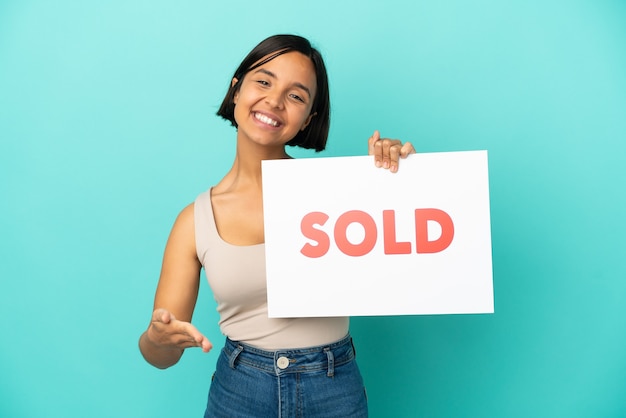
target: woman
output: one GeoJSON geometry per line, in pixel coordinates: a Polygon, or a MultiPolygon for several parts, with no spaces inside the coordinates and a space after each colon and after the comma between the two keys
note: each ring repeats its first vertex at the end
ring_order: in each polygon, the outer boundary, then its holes
{"type": "MultiPolygon", "coordinates": [[[[348,331],[348,318],[267,318],[261,171],[261,160],[290,158],[285,149],[286,144],[320,151],[324,149],[328,133],[330,108],[327,75],[321,55],[305,38],[291,35],[277,35],[264,40],[251,51],[236,71],[218,114],[237,127],[236,156],[232,167],[220,182],[183,209],[175,222],[166,246],[151,323],[140,339],[140,349],[146,361],[159,368],[167,368],[177,363],[186,348],[199,347],[207,353],[213,346],[190,322],[198,294],[200,269],[204,268],[218,306],[221,332],[228,338],[219,358],[209,394],[205,417],[264,417],[281,416],[358,417],[367,416],[367,405],[363,384],[348,331]]],[[[415,151],[411,144],[383,138],[376,131],[369,141],[369,152],[378,166],[397,172],[399,159],[415,151]]]]}

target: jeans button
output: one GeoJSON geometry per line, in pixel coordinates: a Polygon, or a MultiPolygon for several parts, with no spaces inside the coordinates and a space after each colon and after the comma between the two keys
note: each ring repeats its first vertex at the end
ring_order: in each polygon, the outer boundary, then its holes
{"type": "Polygon", "coordinates": [[[278,368],[282,370],[286,369],[289,365],[289,359],[286,357],[282,356],[278,358],[277,363],[278,368]]]}

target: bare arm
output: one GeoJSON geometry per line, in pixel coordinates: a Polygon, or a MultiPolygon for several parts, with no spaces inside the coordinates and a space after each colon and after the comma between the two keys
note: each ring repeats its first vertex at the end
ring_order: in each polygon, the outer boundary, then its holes
{"type": "Polygon", "coordinates": [[[180,213],[171,231],[164,254],[161,273],[155,296],[154,309],[148,329],[141,335],[139,342],[140,350],[146,361],[158,368],[167,368],[177,363],[182,355],[185,348],[194,347],[201,347],[203,351],[208,352],[212,347],[211,343],[191,324],[191,320],[197,299],[199,286],[199,275],[201,267],[196,255],[195,244],[194,219],[194,208],[192,203],[180,213]]]}

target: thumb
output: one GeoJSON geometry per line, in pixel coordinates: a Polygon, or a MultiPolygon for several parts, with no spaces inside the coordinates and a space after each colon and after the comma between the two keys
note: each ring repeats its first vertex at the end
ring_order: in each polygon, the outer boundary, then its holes
{"type": "Polygon", "coordinates": [[[171,322],[175,320],[175,319],[174,315],[167,310],[162,308],[158,308],[153,312],[152,321],[155,322],[161,322],[165,324],[169,324],[171,322]]]}
{"type": "Polygon", "coordinates": [[[374,144],[380,139],[380,134],[378,130],[376,130],[368,140],[368,155],[373,155],[375,152],[374,144]]]}

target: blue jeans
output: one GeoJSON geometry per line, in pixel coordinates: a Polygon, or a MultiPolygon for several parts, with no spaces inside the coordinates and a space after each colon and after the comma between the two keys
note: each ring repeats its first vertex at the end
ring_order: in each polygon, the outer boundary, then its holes
{"type": "Polygon", "coordinates": [[[366,396],[362,378],[355,360],[355,353],[350,335],[339,341],[325,346],[271,352],[227,339],[225,346],[220,354],[210,388],[205,418],[221,417],[236,418],[243,417],[266,418],[277,417],[281,418],[302,417],[345,418],[352,417],[359,418],[368,416],[366,396]]]}

